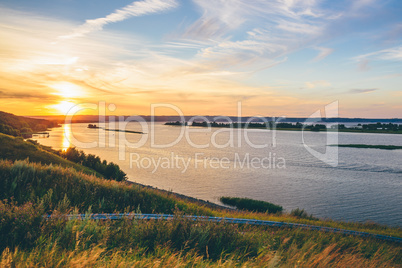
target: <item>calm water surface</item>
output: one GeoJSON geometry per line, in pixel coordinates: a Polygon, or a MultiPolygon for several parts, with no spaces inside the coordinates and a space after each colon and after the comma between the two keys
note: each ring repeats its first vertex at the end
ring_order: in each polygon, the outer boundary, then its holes
{"type": "MultiPolygon", "coordinates": [[[[72,143],[87,153],[95,154],[106,160],[115,162],[127,173],[129,180],[218,203],[219,196],[230,196],[247,197],[270,202],[281,205],[288,211],[297,207],[302,208],[316,217],[359,222],[372,221],[384,224],[402,226],[402,149],[393,151],[374,149],[339,148],[339,163],[336,168],[324,163],[310,154],[303,145],[302,132],[284,131],[273,132],[265,130],[236,130],[230,133],[228,129],[212,129],[209,133],[206,129],[186,128],[187,134],[178,139],[183,128],[156,124],[154,128],[141,129],[138,124],[130,123],[126,129],[143,131],[148,134],[125,134],[128,143],[134,144],[142,140],[144,144],[138,148],[125,147],[125,153],[119,154],[119,137],[122,133],[87,128],[87,124],[75,124],[53,129],[50,134],[50,138],[37,138],[40,143],[58,149],[68,148],[73,137],[80,142],[98,142],[95,148],[83,148],[75,142],[72,143]],[[156,148],[170,143],[176,144],[165,148],[156,148]],[[266,148],[256,148],[265,144],[266,148]],[[125,155],[125,160],[120,159],[125,155]]],[[[402,145],[402,135],[339,133],[339,144],[402,145]]],[[[327,134],[318,132],[304,132],[305,144],[317,151],[324,153],[327,148],[327,134]]]]}

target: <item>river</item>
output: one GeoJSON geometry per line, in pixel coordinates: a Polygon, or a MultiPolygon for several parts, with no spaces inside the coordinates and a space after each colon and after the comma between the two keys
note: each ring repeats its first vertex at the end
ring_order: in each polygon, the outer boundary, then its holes
{"type": "MultiPolygon", "coordinates": [[[[126,133],[87,128],[87,124],[64,125],[51,131],[49,138],[36,138],[40,143],[58,149],[65,149],[72,144],[87,153],[91,153],[118,164],[127,173],[129,180],[167,190],[218,203],[220,196],[230,196],[245,197],[271,202],[282,206],[288,211],[297,208],[302,208],[317,217],[337,220],[361,222],[371,221],[394,226],[402,226],[402,150],[361,149],[357,148],[340,148],[329,146],[336,140],[322,132],[285,131],[212,129],[187,127],[167,126],[160,123],[140,125],[136,123],[128,123],[125,130],[142,131],[146,134],[126,133]],[[332,150],[331,161],[325,159],[325,153],[332,150]]],[[[402,135],[388,134],[352,133],[337,133],[335,138],[343,144],[402,145],[402,135]]],[[[113,129],[118,127],[110,125],[105,127],[113,129]]]]}

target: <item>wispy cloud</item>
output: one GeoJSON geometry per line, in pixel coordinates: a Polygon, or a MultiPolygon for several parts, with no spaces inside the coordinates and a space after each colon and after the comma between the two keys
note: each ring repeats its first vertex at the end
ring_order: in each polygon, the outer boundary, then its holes
{"type": "Polygon", "coordinates": [[[368,59],[379,60],[385,60],[402,61],[402,46],[396,46],[398,47],[394,47],[377,51],[357,56],[354,59],[360,62],[362,60],[368,59]]]}
{"type": "MultiPolygon", "coordinates": [[[[322,2],[314,0],[296,0],[288,1],[276,0],[268,1],[258,0],[254,1],[240,0],[227,1],[221,0],[193,0],[201,14],[200,18],[175,37],[182,43],[188,43],[188,48],[193,45],[186,40],[198,41],[202,48],[198,49],[197,58],[212,67],[230,69],[252,68],[258,70],[274,66],[278,63],[283,62],[287,55],[300,49],[316,45],[325,32],[326,25],[339,17],[338,12],[322,7],[322,2]],[[258,27],[249,28],[249,25],[258,25],[258,27]],[[239,31],[245,33],[239,36],[239,31]]],[[[333,52],[334,49],[318,46],[319,54],[313,61],[318,61],[323,59],[333,52]]]]}
{"type": "MultiPolygon", "coordinates": [[[[360,95],[376,91],[380,87],[391,88],[385,82],[375,83],[366,78],[359,83],[342,81],[344,70],[328,75],[328,67],[315,71],[316,65],[305,66],[311,58],[300,57],[305,48],[311,54],[311,48],[316,50],[312,61],[321,61],[335,51],[328,46],[334,45],[341,56],[343,51],[336,38],[354,27],[336,27],[350,23],[352,3],[346,0],[340,2],[315,0],[230,0],[193,0],[195,5],[184,4],[182,9],[195,7],[200,12],[195,17],[193,12],[176,12],[187,17],[181,20],[183,24],[175,25],[180,19],[166,25],[167,32],[151,34],[149,39],[144,30],[137,35],[132,31],[126,35],[121,31],[117,33],[104,26],[134,17],[166,12],[178,6],[178,0],[139,0],[102,18],[90,20],[77,28],[69,21],[42,17],[37,14],[15,14],[0,7],[0,35],[3,39],[0,43],[0,84],[0,107],[11,110],[19,106],[43,108],[42,99],[53,105],[62,100],[59,92],[52,89],[52,85],[60,83],[71,83],[78,87],[83,94],[63,101],[78,102],[104,100],[116,103],[121,110],[117,113],[149,112],[149,104],[157,102],[180,103],[188,113],[213,113],[217,111],[228,114],[236,108],[232,104],[241,99],[248,111],[275,115],[284,111],[289,115],[308,115],[303,113],[321,105],[332,97],[322,95],[328,92],[341,94],[348,102],[367,107],[368,100],[377,99],[377,94],[360,95]],[[287,67],[263,72],[258,72],[275,66],[289,60],[287,67]],[[331,34],[334,28],[339,28],[338,36],[331,34]],[[62,40],[56,37],[66,33],[62,40]],[[297,90],[302,87],[314,90],[297,90]],[[289,55],[300,50],[299,55],[289,55]],[[365,98],[366,103],[358,102],[365,98]]],[[[355,61],[362,63],[363,70],[365,60],[374,66],[376,60],[400,60],[402,48],[398,46],[363,55],[355,61]]],[[[358,7],[370,7],[374,3],[370,1],[361,1],[353,9],[354,14],[358,14],[358,7]]],[[[331,69],[342,68],[335,60],[331,69]]],[[[399,99],[390,97],[390,102],[399,99]]],[[[395,70],[384,74],[399,72],[395,70]]]]}
{"type": "Polygon", "coordinates": [[[317,1],[282,1],[278,0],[268,1],[259,0],[255,1],[237,0],[230,1],[216,0],[193,0],[200,9],[202,16],[184,31],[184,37],[195,36],[199,39],[202,38],[209,39],[218,37],[231,31],[237,29],[250,21],[259,21],[263,27],[273,28],[272,26],[291,32],[314,33],[320,30],[320,24],[310,23],[315,19],[327,14],[327,12],[319,8],[317,1]]]}
{"type": "Polygon", "coordinates": [[[323,31],[323,27],[319,25],[309,24],[311,23],[296,22],[281,20],[277,26],[277,28],[288,32],[302,34],[310,35],[319,34],[323,31]]]}
{"type": "Polygon", "coordinates": [[[0,89],[0,98],[9,99],[35,99],[45,100],[49,101],[50,100],[54,100],[55,98],[47,94],[41,93],[35,94],[24,92],[19,92],[11,91],[6,89],[2,89],[1,91],[0,89]]]}
{"type": "Polygon", "coordinates": [[[312,60],[315,62],[321,61],[322,60],[328,56],[333,53],[334,49],[330,48],[322,47],[316,47],[315,49],[319,51],[319,54],[312,60]]]}
{"type": "Polygon", "coordinates": [[[68,39],[82,36],[87,34],[91,32],[101,30],[105,25],[125,20],[131,17],[141,16],[149,14],[158,13],[166,11],[174,8],[178,6],[178,2],[175,0],[146,0],[142,1],[135,1],[121,9],[119,9],[112,13],[104,17],[90,20],[88,20],[82,25],[77,28],[73,33],[68,35],[60,36],[61,39],[68,39]]]}
{"type": "Polygon", "coordinates": [[[368,89],[351,89],[348,91],[349,93],[358,94],[362,94],[369,93],[379,90],[378,88],[370,88],[368,89]]]}

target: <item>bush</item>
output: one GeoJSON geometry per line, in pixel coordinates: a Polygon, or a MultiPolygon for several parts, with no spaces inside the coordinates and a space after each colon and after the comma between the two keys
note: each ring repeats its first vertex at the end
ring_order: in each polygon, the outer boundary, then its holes
{"type": "Polygon", "coordinates": [[[41,204],[37,205],[34,205],[30,202],[26,203],[23,205],[19,206],[14,202],[6,202],[0,201],[0,251],[5,249],[7,247],[17,247],[25,248],[32,245],[40,232],[40,225],[42,220],[43,210],[41,204]]]}
{"type": "Polygon", "coordinates": [[[276,205],[268,202],[250,199],[248,198],[243,198],[225,197],[221,197],[220,200],[223,204],[234,206],[238,209],[256,212],[262,212],[273,213],[282,212],[283,209],[282,206],[276,205]]]}
{"type": "Polygon", "coordinates": [[[290,213],[290,215],[295,217],[300,218],[313,220],[317,220],[319,219],[315,217],[314,218],[312,214],[308,215],[308,213],[303,209],[295,208],[297,209],[293,209],[290,213]]]}
{"type": "Polygon", "coordinates": [[[99,157],[92,154],[86,155],[83,151],[79,151],[74,147],[70,147],[65,151],[58,151],[58,154],[62,157],[68,160],[82,165],[92,169],[98,172],[103,175],[106,179],[119,181],[123,181],[127,180],[126,173],[123,172],[118,165],[112,162],[108,163],[106,160],[101,161],[99,157]]]}

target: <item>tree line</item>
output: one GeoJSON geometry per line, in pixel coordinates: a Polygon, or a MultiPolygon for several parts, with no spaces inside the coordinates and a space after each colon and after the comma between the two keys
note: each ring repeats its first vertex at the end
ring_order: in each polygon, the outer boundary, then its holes
{"type": "Polygon", "coordinates": [[[106,179],[110,180],[123,181],[127,180],[126,172],[125,174],[118,165],[113,163],[114,162],[109,162],[109,163],[105,160],[102,161],[99,156],[96,156],[92,154],[86,154],[82,151],[78,150],[74,147],[70,147],[64,151],[61,150],[57,153],[62,157],[73,162],[77,163],[90,168],[98,172],[103,175],[106,179]]]}

